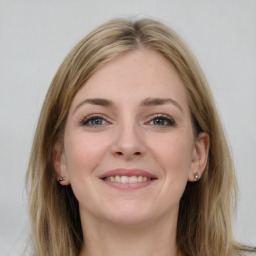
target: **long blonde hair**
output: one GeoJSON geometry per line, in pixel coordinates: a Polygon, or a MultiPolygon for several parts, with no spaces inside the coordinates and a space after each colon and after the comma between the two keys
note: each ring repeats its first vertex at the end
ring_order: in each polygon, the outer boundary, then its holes
{"type": "Polygon", "coordinates": [[[204,75],[197,62],[188,49],[181,40],[172,30],[161,23],[150,19],[145,19],[134,21],[123,19],[114,19],[100,26],[78,43],[65,59],[54,77],[47,94],[42,108],[35,135],[27,175],[27,184],[29,195],[29,208],[31,224],[31,238],[34,255],[41,256],[50,256],[65,255],[74,256],[79,254],[83,240],[78,204],[70,186],[64,187],[58,184],[53,164],[53,150],[55,143],[62,143],[66,119],[73,97],[89,78],[94,73],[103,65],[122,53],[143,47],[154,50],[166,58],[176,69],[180,76],[187,91],[191,113],[196,134],[206,132],[210,138],[210,146],[208,162],[204,173],[200,181],[196,183],[188,183],[180,203],[177,231],[177,244],[183,255],[196,256],[219,256],[240,255],[240,251],[245,248],[232,240],[231,216],[236,202],[236,181],[230,154],[221,123],[219,119],[211,93],[204,75]]]}

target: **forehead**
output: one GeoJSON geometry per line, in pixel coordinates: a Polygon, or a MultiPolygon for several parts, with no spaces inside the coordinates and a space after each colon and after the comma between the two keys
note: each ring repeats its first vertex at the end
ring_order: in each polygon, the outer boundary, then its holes
{"type": "Polygon", "coordinates": [[[72,109],[74,104],[87,98],[97,97],[98,98],[107,98],[115,102],[127,102],[141,101],[146,98],[153,97],[161,98],[171,97],[178,101],[186,108],[187,102],[185,88],[174,67],[170,64],[168,60],[155,51],[141,48],[143,49],[140,49],[121,54],[103,66],[93,74],[93,75],[78,92],[75,97],[71,106],[72,109]]]}

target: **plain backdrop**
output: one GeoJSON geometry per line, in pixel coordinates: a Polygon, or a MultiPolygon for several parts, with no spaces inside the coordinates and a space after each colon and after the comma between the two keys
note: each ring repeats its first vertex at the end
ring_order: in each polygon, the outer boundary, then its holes
{"type": "Polygon", "coordinates": [[[240,189],[237,218],[234,222],[235,238],[243,242],[256,245],[256,170],[255,166],[256,154],[256,0],[132,0],[128,1],[114,0],[43,0],[0,0],[0,183],[0,255],[20,255],[25,244],[28,227],[28,220],[26,206],[26,195],[24,187],[24,179],[34,133],[41,106],[48,87],[58,67],[71,48],[84,36],[95,27],[113,17],[152,17],[164,22],[175,30],[184,39],[198,59],[204,71],[211,86],[227,135],[232,150],[240,189]]]}

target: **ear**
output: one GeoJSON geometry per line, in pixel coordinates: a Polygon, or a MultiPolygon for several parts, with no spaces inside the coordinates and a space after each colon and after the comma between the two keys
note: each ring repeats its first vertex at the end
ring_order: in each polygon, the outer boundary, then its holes
{"type": "Polygon", "coordinates": [[[209,135],[203,132],[198,135],[198,136],[195,141],[195,142],[192,154],[191,167],[188,180],[191,182],[194,182],[200,179],[205,169],[207,162],[210,143],[209,135]]]}
{"type": "Polygon", "coordinates": [[[62,185],[66,186],[70,184],[69,179],[66,163],[66,159],[62,145],[60,143],[56,143],[54,147],[54,165],[57,176],[57,181],[62,185]]]}

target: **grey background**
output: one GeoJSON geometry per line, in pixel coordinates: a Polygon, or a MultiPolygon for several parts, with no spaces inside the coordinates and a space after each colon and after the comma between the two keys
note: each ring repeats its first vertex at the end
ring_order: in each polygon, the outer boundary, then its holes
{"type": "Polygon", "coordinates": [[[34,131],[41,106],[47,89],[53,76],[61,62],[73,45],[96,26],[109,19],[118,16],[156,17],[177,31],[187,43],[198,59],[210,83],[226,131],[233,155],[240,189],[237,218],[234,222],[235,238],[243,242],[256,245],[256,205],[255,198],[256,188],[255,184],[256,174],[255,164],[256,154],[256,33],[256,0],[176,0],[136,0],[124,1],[110,0],[106,1],[100,0],[87,1],[49,0],[0,0],[0,159],[0,255],[20,255],[26,241],[28,225],[28,219],[26,209],[26,194],[24,188],[24,179],[34,131]]]}

